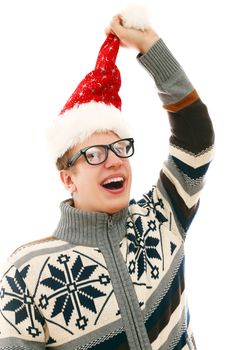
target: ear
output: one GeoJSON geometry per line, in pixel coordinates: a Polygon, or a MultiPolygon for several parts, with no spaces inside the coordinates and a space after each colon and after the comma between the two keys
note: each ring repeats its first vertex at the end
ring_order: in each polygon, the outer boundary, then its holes
{"type": "Polygon", "coordinates": [[[73,180],[73,176],[72,175],[69,171],[65,170],[61,170],[60,172],[60,176],[62,183],[63,181],[64,186],[70,193],[71,194],[77,191],[77,188],[73,180]]]}

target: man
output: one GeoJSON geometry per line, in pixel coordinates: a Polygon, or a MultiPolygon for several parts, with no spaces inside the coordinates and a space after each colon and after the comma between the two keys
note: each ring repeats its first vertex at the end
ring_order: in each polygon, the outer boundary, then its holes
{"type": "Polygon", "coordinates": [[[62,349],[195,349],[195,343],[189,321],[189,313],[185,298],[184,273],[184,243],[187,231],[197,210],[204,177],[212,157],[214,137],[212,125],[207,110],[179,64],[155,31],[150,28],[139,29],[125,28],[121,17],[116,15],[107,31],[107,38],[99,53],[95,70],[85,77],[62,110],[60,117],[50,134],[51,145],[62,182],[73,197],[61,204],[61,218],[57,228],[51,238],[25,245],[16,251],[10,258],[2,280],[0,324],[0,349],[43,349],[47,348],[62,349]],[[129,200],[132,174],[129,159],[134,154],[134,142],[119,113],[121,103],[118,93],[121,78],[115,63],[119,42],[124,46],[132,46],[139,51],[138,60],[154,78],[164,107],[168,112],[172,133],[170,140],[170,154],[162,169],[158,183],[139,201],[129,200]]]}

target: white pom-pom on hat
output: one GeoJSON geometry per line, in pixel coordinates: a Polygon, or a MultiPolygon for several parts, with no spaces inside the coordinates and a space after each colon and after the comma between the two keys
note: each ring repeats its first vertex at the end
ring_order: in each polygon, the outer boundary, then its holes
{"type": "Polygon", "coordinates": [[[146,9],[143,5],[137,4],[129,4],[121,13],[120,15],[122,20],[122,23],[125,28],[132,28],[142,30],[148,29],[150,26],[150,22],[148,13],[146,9]]]}

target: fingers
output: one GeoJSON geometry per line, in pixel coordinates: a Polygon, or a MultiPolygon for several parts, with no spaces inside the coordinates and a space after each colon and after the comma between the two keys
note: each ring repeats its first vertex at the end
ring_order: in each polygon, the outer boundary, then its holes
{"type": "Polygon", "coordinates": [[[122,26],[121,22],[121,18],[120,15],[117,15],[113,17],[111,22],[110,23],[110,27],[113,33],[119,37],[120,39],[123,38],[125,33],[126,33],[126,29],[122,26]]]}
{"type": "Polygon", "coordinates": [[[120,40],[120,45],[123,47],[127,47],[127,46],[124,42],[125,36],[126,38],[127,30],[122,26],[121,22],[121,18],[120,15],[117,15],[112,18],[112,19],[109,26],[105,29],[105,33],[106,35],[111,34],[116,35],[120,40]]]}
{"type": "Polygon", "coordinates": [[[117,29],[120,24],[120,20],[119,15],[117,15],[113,17],[109,25],[105,30],[105,34],[107,35],[110,34],[117,35],[117,33],[116,32],[120,30],[118,29],[117,29]]]}
{"type": "Polygon", "coordinates": [[[116,14],[118,15],[113,16],[111,22],[110,23],[114,25],[115,24],[119,24],[120,26],[121,22],[121,19],[120,14],[116,14]]]}

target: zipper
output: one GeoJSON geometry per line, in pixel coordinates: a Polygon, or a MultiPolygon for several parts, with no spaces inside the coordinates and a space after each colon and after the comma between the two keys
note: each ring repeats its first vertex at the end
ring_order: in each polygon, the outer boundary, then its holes
{"type": "MultiPolygon", "coordinates": [[[[112,216],[109,216],[107,226],[107,236],[111,253],[114,263],[120,283],[121,290],[123,290],[123,294],[125,302],[127,305],[131,315],[127,315],[127,319],[131,319],[132,322],[128,322],[129,325],[133,324],[135,326],[134,329],[131,325],[131,334],[136,334],[137,337],[136,342],[137,348],[136,346],[135,350],[138,349],[146,350],[143,348],[143,344],[141,344],[140,337],[139,339],[137,328],[134,320],[133,313],[133,309],[129,300],[128,299],[127,295],[128,295],[126,288],[124,285],[119,268],[117,262],[117,261],[112,245],[109,234],[113,227],[113,225],[112,216]]],[[[134,338],[136,337],[133,337],[134,341],[135,340],[134,338]]]]}
{"type": "Polygon", "coordinates": [[[108,228],[108,235],[111,230],[113,226],[112,216],[110,215],[109,215],[107,224],[108,228]]]}

